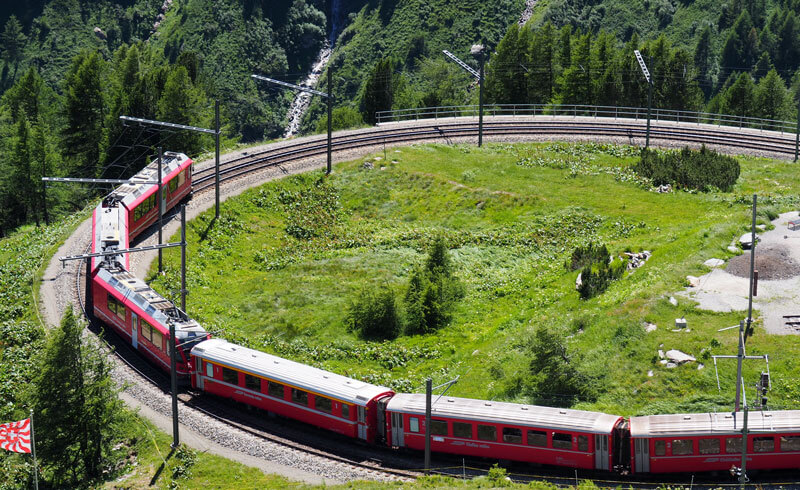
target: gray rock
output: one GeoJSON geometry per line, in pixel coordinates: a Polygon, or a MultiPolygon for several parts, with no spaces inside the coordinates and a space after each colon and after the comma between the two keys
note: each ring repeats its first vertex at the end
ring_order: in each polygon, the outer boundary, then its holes
{"type": "MultiPolygon", "coordinates": [[[[739,244],[740,242],[742,248],[744,249],[748,249],[751,247],[752,243],[752,234],[750,233],[746,233],[739,238],[739,244]]],[[[760,238],[757,234],[755,238],[757,243],[759,240],[760,242],[760,238]]]]}
{"type": "Polygon", "coordinates": [[[704,265],[708,267],[715,268],[724,265],[724,260],[715,258],[711,258],[704,262],[704,265]]]}
{"type": "Polygon", "coordinates": [[[669,302],[674,306],[678,306],[678,302],[673,296],[669,297],[669,302]]]}
{"type": "Polygon", "coordinates": [[[700,280],[698,277],[689,275],[685,277],[690,287],[697,288],[700,284],[700,280]]]}
{"type": "Polygon", "coordinates": [[[657,325],[652,323],[646,322],[645,325],[645,331],[648,333],[650,333],[656,330],[657,330],[657,325]]]}
{"type": "Polygon", "coordinates": [[[652,377],[654,376],[654,372],[651,370],[649,370],[647,375],[649,376],[647,377],[652,377]]]}
{"type": "Polygon", "coordinates": [[[106,40],[107,36],[105,32],[100,28],[96,26],[93,30],[94,34],[100,39],[102,40],[106,40]]]}
{"type": "Polygon", "coordinates": [[[678,364],[682,364],[688,362],[693,362],[697,360],[692,356],[682,352],[678,350],[673,349],[666,352],[666,357],[673,362],[678,364]]]}
{"type": "Polygon", "coordinates": [[[365,161],[362,166],[365,169],[370,170],[374,169],[374,165],[372,162],[366,161],[365,161]]]}
{"type": "Polygon", "coordinates": [[[660,359],[664,359],[665,358],[665,354],[663,350],[659,349],[658,352],[658,356],[659,354],[660,359]]]}
{"type": "Polygon", "coordinates": [[[765,231],[766,229],[766,225],[762,224],[760,224],[756,226],[756,228],[762,231],[765,231]]]}
{"type": "Polygon", "coordinates": [[[700,370],[704,369],[704,364],[701,363],[699,364],[697,369],[700,370]]]}
{"type": "Polygon", "coordinates": [[[666,365],[666,368],[671,369],[673,369],[677,367],[678,365],[674,363],[670,362],[669,361],[666,365]]]}
{"type": "Polygon", "coordinates": [[[665,365],[669,362],[667,359],[662,359],[660,362],[659,360],[660,364],[665,365]]]}
{"type": "Polygon", "coordinates": [[[733,245],[731,245],[727,247],[727,250],[732,253],[737,253],[739,252],[739,248],[733,245]]]}

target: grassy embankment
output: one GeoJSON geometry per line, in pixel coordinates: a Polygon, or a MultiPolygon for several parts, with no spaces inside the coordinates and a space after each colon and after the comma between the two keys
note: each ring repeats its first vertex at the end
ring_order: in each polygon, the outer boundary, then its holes
{"type": "MultiPolygon", "coordinates": [[[[686,274],[702,275],[707,258],[730,258],[727,246],[747,229],[751,193],[770,194],[770,211],[787,211],[797,204],[798,187],[791,164],[755,159],[741,159],[742,175],[733,193],[654,193],[642,188],[625,168],[636,160],[634,149],[559,145],[491,146],[486,148],[430,146],[412,147],[387,154],[398,163],[375,161],[375,170],[363,170],[361,160],[338,165],[325,191],[311,192],[317,173],[271,183],[224,203],[222,221],[211,226],[212,211],[189,224],[189,312],[213,332],[270,352],[404,390],[420,390],[427,375],[437,383],[462,375],[452,395],[528,402],[529,340],[536,327],[547,326],[562,332],[571,353],[582,355],[589,371],[603,375],[597,399],[575,405],[624,415],[723,408],[732,402],[734,366],[721,365],[721,395],[708,355],[736,353],[735,333],[716,330],[739,322],[743,313],[718,314],[697,310],[687,299],[672,307],[666,298],[684,286],[686,274]],[[412,269],[424,260],[426,247],[437,234],[449,239],[455,269],[467,289],[450,326],[426,336],[404,336],[387,343],[362,343],[344,327],[348,305],[364,288],[391,287],[401,299],[412,269]],[[567,273],[563,263],[575,246],[592,240],[605,242],[613,254],[628,249],[654,252],[646,265],[612,284],[604,294],[587,301],[580,300],[574,286],[577,272],[567,273]],[[695,363],[668,370],[658,362],[657,349],[679,349],[695,356],[708,367],[699,371],[695,363]],[[676,317],[687,317],[691,332],[674,333],[670,330],[676,317]],[[657,323],[658,331],[646,335],[643,322],[657,323]]],[[[770,337],[760,327],[748,345],[748,353],[769,353],[773,384],[770,403],[795,408],[800,401],[794,358],[800,349],[798,337],[770,337]]],[[[167,276],[156,280],[155,287],[163,291],[178,290],[178,254],[167,254],[167,276]]],[[[753,380],[763,365],[747,364],[744,375],[753,380]]]]}

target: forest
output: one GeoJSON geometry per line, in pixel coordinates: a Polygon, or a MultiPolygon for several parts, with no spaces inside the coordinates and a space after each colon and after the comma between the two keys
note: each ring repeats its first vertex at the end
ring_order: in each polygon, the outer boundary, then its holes
{"type": "MultiPolygon", "coordinates": [[[[653,107],[713,112],[793,121],[800,82],[800,0],[731,0],[724,3],[684,0],[562,0],[539,3],[527,25],[518,26],[523,0],[449,2],[445,0],[378,0],[337,3],[332,15],[325,0],[186,0],[172,3],[153,0],[41,0],[0,7],[0,148],[6,156],[0,164],[0,237],[20,226],[75,211],[107,189],[61,185],[42,186],[40,176],[123,178],[132,174],[154,155],[158,146],[197,156],[212,149],[212,138],[183,132],[168,133],[120,124],[120,114],[211,128],[215,99],[220,101],[225,145],[257,142],[281,136],[292,93],[258,85],[248,77],[253,72],[297,83],[306,75],[333,30],[334,47],[328,67],[333,73],[335,102],[334,129],[372,124],[377,110],[477,103],[477,88],[470,76],[440,53],[446,48],[477,68],[477,61],[468,54],[471,44],[484,43],[489,49],[485,84],[488,103],[587,104],[646,107],[647,85],[632,51],[640,48],[653,76],[653,107]]],[[[326,127],[324,101],[314,99],[301,128],[307,134],[326,127]]],[[[328,91],[324,75],[318,88],[328,91]]]]}

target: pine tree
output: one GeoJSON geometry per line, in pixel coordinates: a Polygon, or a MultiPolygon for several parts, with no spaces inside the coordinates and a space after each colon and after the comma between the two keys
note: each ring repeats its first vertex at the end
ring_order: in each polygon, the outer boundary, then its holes
{"type": "Polygon", "coordinates": [[[98,478],[110,451],[115,429],[120,417],[121,403],[116,396],[117,391],[111,378],[111,367],[97,345],[82,336],[83,327],[70,308],[65,312],[60,328],[51,333],[40,360],[40,367],[33,383],[32,400],[36,423],[36,444],[37,454],[45,465],[51,469],[53,476],[52,485],[57,488],[76,487],[98,478]]]}
{"type": "Polygon", "coordinates": [[[559,60],[561,67],[565,69],[572,65],[571,52],[572,45],[571,44],[572,27],[569,25],[564,25],[560,31],[560,55],[559,60]]]}
{"type": "Polygon", "coordinates": [[[780,29],[777,33],[777,41],[775,63],[776,67],[779,71],[792,70],[796,69],[800,63],[800,27],[794,12],[787,9],[784,13],[785,17],[780,29]]]}
{"type": "MultiPolygon", "coordinates": [[[[177,66],[170,70],[161,96],[158,103],[157,116],[159,120],[194,126],[203,126],[204,110],[207,105],[204,94],[194,87],[189,77],[187,69],[183,66],[177,66]]],[[[173,136],[171,143],[174,147],[187,154],[194,154],[199,153],[201,146],[201,136],[194,132],[184,131],[173,136]]]]}
{"type": "Polygon", "coordinates": [[[370,124],[376,124],[376,112],[391,110],[393,102],[394,90],[394,71],[395,61],[391,58],[383,58],[374,67],[364,87],[360,105],[362,114],[365,121],[370,124]]]}
{"type": "Polygon", "coordinates": [[[538,29],[532,37],[529,47],[528,58],[530,67],[528,75],[529,97],[530,102],[536,104],[545,104],[550,102],[554,96],[555,81],[557,76],[556,43],[556,30],[549,21],[538,29]]]}
{"type": "Polygon", "coordinates": [[[2,34],[0,34],[0,43],[2,43],[2,58],[8,64],[14,64],[14,72],[11,79],[15,79],[20,59],[22,58],[22,51],[25,45],[27,39],[23,32],[22,25],[13,13],[7,21],[2,34]]]}
{"type": "Polygon", "coordinates": [[[11,181],[13,186],[13,190],[19,198],[22,205],[23,215],[19,217],[21,223],[25,223],[32,214],[35,217],[38,225],[38,214],[35,213],[36,207],[35,198],[37,194],[37,187],[35,184],[31,170],[31,142],[30,125],[26,117],[22,116],[16,126],[16,139],[14,143],[13,152],[11,159],[13,167],[13,175],[11,181]]]}
{"type": "Polygon", "coordinates": [[[761,80],[765,76],[772,70],[774,70],[774,67],[772,63],[769,54],[764,51],[756,64],[753,69],[752,74],[753,78],[757,81],[761,80]]]}
{"type": "Polygon", "coordinates": [[[791,95],[784,82],[775,69],[771,69],[760,81],[755,92],[755,106],[758,111],[754,116],[766,119],[779,120],[789,120],[794,119],[795,113],[795,109],[791,95]]]}
{"type": "Polygon", "coordinates": [[[497,46],[496,51],[486,69],[486,96],[488,103],[511,104],[518,104],[527,102],[527,93],[524,73],[522,65],[525,61],[525,53],[527,49],[526,40],[523,30],[514,22],[509,28],[503,38],[497,46]]]}
{"type": "Polygon", "coordinates": [[[72,158],[72,170],[82,177],[100,176],[100,158],[102,151],[104,124],[103,118],[106,111],[104,93],[105,63],[97,52],[84,52],[74,58],[65,79],[65,108],[66,126],[62,133],[62,142],[65,156],[72,158]]]}
{"type": "Polygon", "coordinates": [[[724,102],[725,112],[732,115],[744,117],[752,116],[755,112],[755,86],[749,73],[741,73],[736,79],[734,83],[725,91],[724,102]]]}

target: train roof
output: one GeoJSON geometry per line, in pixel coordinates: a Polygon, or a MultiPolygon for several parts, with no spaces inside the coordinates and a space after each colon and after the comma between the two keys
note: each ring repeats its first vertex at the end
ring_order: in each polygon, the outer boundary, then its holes
{"type": "MultiPolygon", "coordinates": [[[[443,397],[439,399],[434,394],[431,416],[439,417],[472,420],[480,422],[499,423],[511,425],[602,434],[610,434],[621,417],[603,413],[492,401],[451,397],[443,397]]],[[[388,404],[386,410],[425,416],[426,402],[424,394],[396,394],[388,404]]]]}
{"type": "MultiPolygon", "coordinates": [[[[675,414],[630,417],[630,423],[631,436],[640,438],[651,437],[664,437],[710,435],[740,434],[743,426],[744,416],[742,412],[734,413],[717,413],[675,414]]],[[[755,433],[790,432],[800,432],[800,409],[789,411],[749,411],[748,416],[748,431],[755,433]]]]}
{"type": "Polygon", "coordinates": [[[145,283],[123,268],[116,267],[114,268],[102,268],[98,270],[96,277],[121,294],[126,303],[133,303],[162,328],[167,329],[170,321],[175,325],[176,339],[185,339],[203,335],[207,333],[199,324],[177,308],[174,304],[157,293],[145,283]]]}
{"type": "MultiPolygon", "coordinates": [[[[109,196],[121,202],[129,209],[137,199],[146,194],[150,191],[157,188],[157,184],[146,184],[146,182],[156,182],[158,179],[158,159],[154,160],[143,169],[129,179],[129,183],[122,185],[114,190],[109,196]]],[[[162,160],[163,164],[162,175],[162,179],[167,179],[168,176],[177,170],[186,163],[189,159],[187,155],[181,153],[171,152],[164,152],[162,160]]]]}
{"type": "Polygon", "coordinates": [[[262,352],[230,343],[222,339],[211,339],[200,343],[192,349],[191,354],[198,357],[288,385],[361,406],[366,406],[371,400],[384,394],[392,394],[392,389],[374,385],[262,352]]]}

